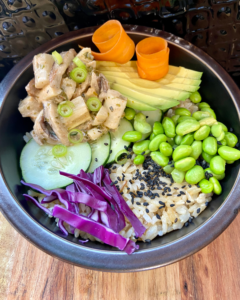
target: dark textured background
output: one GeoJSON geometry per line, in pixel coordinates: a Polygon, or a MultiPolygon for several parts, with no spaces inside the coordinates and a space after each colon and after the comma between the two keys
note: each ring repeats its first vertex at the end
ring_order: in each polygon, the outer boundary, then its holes
{"type": "Polygon", "coordinates": [[[206,0],[93,0],[72,0],[68,1],[58,0],[0,0],[0,81],[15,63],[16,63],[25,55],[40,45],[66,32],[95,25],[99,25],[112,18],[120,20],[122,23],[142,25],[164,30],[184,38],[204,50],[220,63],[231,75],[237,82],[240,81],[240,8],[238,1],[206,0]]]}

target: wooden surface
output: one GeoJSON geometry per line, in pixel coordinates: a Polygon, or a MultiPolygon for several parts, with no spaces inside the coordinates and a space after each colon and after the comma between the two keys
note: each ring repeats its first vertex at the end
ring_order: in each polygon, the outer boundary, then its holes
{"type": "Polygon", "coordinates": [[[0,299],[9,300],[36,300],[40,299],[49,300],[68,300],[72,299],[91,300],[156,300],[160,299],[175,300],[216,300],[235,300],[240,299],[240,214],[223,234],[208,246],[199,252],[179,262],[166,267],[144,272],[124,274],[108,273],[97,272],[75,267],[55,259],[39,250],[20,236],[0,214],[0,253],[1,257],[0,264],[0,299]]]}

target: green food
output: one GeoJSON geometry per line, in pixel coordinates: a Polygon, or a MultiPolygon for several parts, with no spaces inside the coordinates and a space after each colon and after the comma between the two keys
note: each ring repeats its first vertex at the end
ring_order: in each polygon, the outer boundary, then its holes
{"type": "Polygon", "coordinates": [[[217,141],[222,141],[225,137],[225,133],[226,132],[222,131],[219,137],[216,138],[217,141]]]}
{"type": "Polygon", "coordinates": [[[121,165],[126,163],[128,159],[127,160],[128,152],[126,150],[122,150],[118,152],[115,157],[115,161],[116,163],[121,165]]]}
{"type": "Polygon", "coordinates": [[[194,158],[196,161],[202,153],[202,142],[200,141],[194,141],[191,146],[192,148],[192,152],[190,156],[194,158]]]}
{"type": "Polygon", "coordinates": [[[67,153],[67,147],[65,145],[59,144],[60,145],[55,145],[52,149],[52,154],[56,157],[62,157],[66,155],[67,153]]]}
{"type": "Polygon", "coordinates": [[[147,134],[151,132],[152,130],[152,128],[150,124],[146,122],[146,117],[145,115],[141,113],[137,113],[135,117],[134,118],[134,129],[137,131],[141,132],[143,134],[147,134]]]}
{"type": "Polygon", "coordinates": [[[175,125],[172,119],[168,117],[165,117],[162,122],[162,123],[164,130],[166,136],[170,138],[171,138],[175,137],[176,133],[175,132],[175,125]]]}
{"type": "Polygon", "coordinates": [[[153,133],[151,133],[150,138],[149,137],[150,141],[157,136],[153,133]]]}
{"type": "Polygon", "coordinates": [[[172,157],[175,162],[186,157],[190,156],[192,152],[192,147],[188,145],[181,145],[177,147],[173,152],[173,153],[172,157]]]}
{"type": "Polygon", "coordinates": [[[138,154],[140,155],[137,155],[134,159],[134,161],[133,161],[135,165],[138,165],[143,164],[144,160],[145,162],[145,158],[144,155],[138,154]]]}
{"type": "Polygon", "coordinates": [[[209,127],[211,126],[205,125],[201,127],[194,133],[194,139],[198,141],[204,140],[205,139],[209,136],[211,128],[209,127]]]}
{"type": "Polygon", "coordinates": [[[180,143],[180,145],[191,145],[193,143],[194,139],[194,138],[193,134],[190,133],[184,136],[183,137],[180,143]]]}
{"type": "Polygon", "coordinates": [[[218,151],[219,155],[225,160],[230,160],[234,161],[240,159],[240,151],[234,148],[228,147],[230,146],[223,146],[218,149],[218,151]]]}
{"type": "Polygon", "coordinates": [[[194,119],[188,119],[178,124],[176,128],[176,133],[181,136],[182,136],[195,131],[199,129],[200,127],[200,126],[199,122],[194,119]]]}
{"type": "Polygon", "coordinates": [[[176,135],[174,140],[176,145],[180,145],[181,142],[183,138],[182,136],[176,135]]]}
{"type": "Polygon", "coordinates": [[[127,107],[137,110],[146,111],[157,111],[158,109],[157,107],[151,106],[138,100],[131,97],[123,94],[123,95],[127,97],[127,107]]]}
{"type": "Polygon", "coordinates": [[[212,183],[213,182],[211,182],[206,179],[202,179],[199,183],[199,185],[201,189],[202,192],[207,194],[212,192],[214,187],[212,183]]]}
{"type": "Polygon", "coordinates": [[[228,132],[226,132],[225,135],[225,139],[227,143],[227,146],[231,147],[235,147],[236,143],[237,145],[238,140],[237,136],[235,134],[228,132]]]}
{"type": "Polygon", "coordinates": [[[173,150],[170,144],[166,142],[161,142],[163,143],[160,143],[159,149],[162,154],[166,156],[167,156],[167,157],[172,155],[173,150]]]}
{"type": "Polygon", "coordinates": [[[144,140],[139,142],[134,143],[133,148],[133,152],[136,154],[146,154],[148,153],[150,141],[148,140],[144,140]]]}
{"type": "Polygon", "coordinates": [[[218,175],[214,173],[213,172],[210,168],[206,168],[205,171],[206,172],[212,174],[214,178],[219,179],[217,180],[221,180],[224,179],[225,175],[225,173],[224,173],[220,175],[218,175]]]}
{"type": "Polygon", "coordinates": [[[172,177],[175,182],[180,184],[181,183],[184,181],[185,173],[185,172],[175,169],[171,172],[172,177]]]}
{"type": "Polygon", "coordinates": [[[224,159],[223,159],[219,156],[215,156],[211,159],[210,164],[210,168],[215,174],[220,175],[224,173],[225,173],[225,165],[226,163],[224,159]]]}
{"type": "Polygon", "coordinates": [[[94,112],[99,111],[99,110],[102,106],[102,104],[100,100],[96,97],[92,97],[88,99],[86,103],[89,110],[94,112]]]}
{"type": "Polygon", "coordinates": [[[203,159],[208,163],[210,163],[211,159],[215,156],[214,155],[210,155],[207,153],[203,151],[202,154],[203,159]]]}
{"type": "Polygon", "coordinates": [[[216,119],[216,115],[214,111],[210,108],[208,107],[203,107],[201,110],[201,111],[210,113],[211,116],[215,119],[216,119]]]}
{"type": "Polygon", "coordinates": [[[60,175],[59,172],[61,170],[65,172],[77,175],[82,168],[86,172],[91,162],[91,149],[89,143],[81,143],[71,146],[67,148],[67,154],[62,157],[55,157],[52,152],[53,146],[45,144],[41,146],[36,143],[34,139],[31,139],[24,147],[21,154],[20,159],[20,166],[22,171],[22,175],[25,182],[39,185],[48,190],[65,187],[73,182],[73,180],[64,176],[60,175]]]}
{"type": "Polygon", "coordinates": [[[213,137],[207,137],[207,138],[203,140],[203,151],[210,155],[215,155],[217,152],[217,142],[215,138],[213,137]]]}
{"type": "Polygon", "coordinates": [[[200,110],[205,107],[209,107],[210,109],[210,105],[209,104],[205,102],[201,102],[201,104],[200,102],[198,106],[200,110]]]}
{"type": "Polygon", "coordinates": [[[82,68],[76,67],[78,68],[75,68],[71,71],[69,75],[71,79],[78,83],[81,83],[85,81],[87,77],[87,72],[86,68],[80,67],[82,68]]]}
{"type": "Polygon", "coordinates": [[[167,137],[167,142],[173,147],[175,145],[174,138],[171,138],[167,137]]]}
{"type": "Polygon", "coordinates": [[[197,103],[201,102],[202,99],[200,93],[197,91],[196,91],[190,95],[190,99],[193,103],[197,103]]]}
{"type": "Polygon", "coordinates": [[[63,63],[63,59],[61,55],[56,51],[54,51],[53,53],[52,51],[52,56],[55,62],[59,65],[63,63]]]}
{"type": "Polygon", "coordinates": [[[150,141],[149,148],[150,151],[157,151],[159,148],[160,143],[168,141],[167,140],[167,138],[165,134],[159,134],[150,141]]]}
{"type": "Polygon", "coordinates": [[[164,132],[163,125],[159,122],[154,122],[153,127],[153,133],[156,137],[158,134],[163,134],[164,132]]]}
{"type": "Polygon", "coordinates": [[[186,116],[191,116],[191,113],[188,109],[184,108],[180,107],[182,108],[179,108],[175,109],[175,115],[186,116]]]}
{"type": "Polygon", "coordinates": [[[142,134],[140,132],[136,131],[127,131],[127,133],[126,131],[122,137],[123,140],[125,141],[132,142],[136,142],[140,140],[141,140],[142,136],[142,134]]]}
{"type": "MultiPolygon", "coordinates": [[[[161,110],[158,110],[154,111],[142,111],[140,112],[146,116],[146,119],[147,123],[151,125],[152,128],[154,124],[154,123],[160,121],[162,117],[162,112],[161,110]]],[[[142,140],[146,139],[149,135],[150,137],[150,133],[146,134],[143,134],[142,136],[142,140]]]]}
{"type": "Polygon", "coordinates": [[[201,119],[199,122],[200,126],[202,126],[206,125],[211,126],[217,123],[216,119],[212,117],[206,117],[208,118],[201,119]]]}
{"type": "Polygon", "coordinates": [[[166,165],[167,166],[163,167],[164,172],[167,174],[171,174],[171,173],[174,169],[175,168],[171,166],[173,165],[168,165],[170,164],[166,165]]]}
{"type": "Polygon", "coordinates": [[[165,167],[167,164],[168,166],[169,158],[165,156],[161,153],[157,151],[153,152],[152,151],[150,155],[152,159],[152,160],[156,162],[156,163],[162,167],[165,167]]]}
{"type": "Polygon", "coordinates": [[[76,56],[73,60],[73,61],[77,66],[77,67],[81,68],[85,68],[86,70],[86,65],[76,56]]]}
{"type": "Polygon", "coordinates": [[[173,121],[176,127],[177,123],[177,122],[180,116],[178,115],[173,115],[171,118],[173,121]]]}
{"type": "Polygon", "coordinates": [[[201,166],[195,165],[194,167],[186,172],[185,179],[189,184],[196,184],[202,180],[205,176],[203,168],[201,166]]]}
{"type": "Polygon", "coordinates": [[[63,117],[70,117],[73,113],[73,109],[71,108],[75,105],[72,102],[68,101],[63,101],[65,102],[61,102],[58,106],[57,110],[58,114],[62,116],[63,117]]]}
{"type": "Polygon", "coordinates": [[[195,118],[188,116],[180,116],[177,121],[178,124],[186,120],[195,120],[195,118]]]}
{"type": "Polygon", "coordinates": [[[197,111],[193,113],[192,117],[196,119],[198,121],[204,118],[211,117],[211,114],[209,112],[201,111],[197,111]]]}
{"type": "Polygon", "coordinates": [[[135,110],[131,108],[128,108],[128,106],[125,110],[125,118],[128,120],[133,120],[136,114],[135,110]]]}
{"type": "Polygon", "coordinates": [[[211,182],[213,186],[213,191],[215,194],[220,195],[222,191],[222,188],[219,182],[216,178],[212,177],[208,180],[211,182]]]}
{"type": "Polygon", "coordinates": [[[81,143],[83,139],[83,132],[77,129],[72,129],[68,134],[68,140],[72,143],[74,144],[81,143]]]}
{"type": "Polygon", "coordinates": [[[227,125],[222,124],[224,123],[218,122],[216,123],[221,125],[224,132],[228,132],[228,130],[226,126],[227,125]]]}
{"type": "Polygon", "coordinates": [[[211,128],[211,132],[214,137],[216,138],[220,137],[223,132],[223,130],[221,124],[214,124],[211,128]]]}
{"type": "Polygon", "coordinates": [[[176,170],[182,171],[184,172],[189,170],[190,169],[195,165],[196,161],[193,157],[188,157],[184,158],[175,162],[174,166],[176,170]]]}

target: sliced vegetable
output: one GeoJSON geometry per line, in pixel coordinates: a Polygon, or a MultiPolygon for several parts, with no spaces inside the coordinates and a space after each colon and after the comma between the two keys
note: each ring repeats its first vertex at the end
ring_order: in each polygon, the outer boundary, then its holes
{"type": "Polygon", "coordinates": [[[71,143],[76,144],[81,143],[83,139],[83,132],[77,129],[72,129],[68,134],[68,138],[71,143]]]}
{"type": "Polygon", "coordinates": [[[89,110],[92,111],[99,111],[99,110],[102,106],[102,104],[100,100],[96,97],[92,97],[88,99],[86,103],[89,110]]]}
{"type": "Polygon", "coordinates": [[[86,65],[79,59],[80,58],[76,56],[73,60],[73,61],[77,66],[77,67],[81,68],[85,68],[86,70],[86,65]]]}
{"type": "Polygon", "coordinates": [[[120,164],[124,164],[127,162],[127,158],[128,152],[126,150],[122,150],[118,152],[115,157],[115,161],[116,163],[122,165],[120,164]]]}
{"type": "Polygon", "coordinates": [[[56,51],[54,51],[53,53],[52,51],[52,56],[55,62],[60,65],[61,64],[63,63],[63,59],[61,55],[56,51]]]}
{"type": "Polygon", "coordinates": [[[56,157],[62,157],[66,155],[67,153],[67,147],[64,145],[58,144],[60,145],[55,145],[52,149],[52,154],[56,157]]]}
{"type": "Polygon", "coordinates": [[[71,71],[69,75],[71,79],[78,83],[81,83],[85,81],[87,76],[87,72],[86,68],[80,67],[82,68],[76,67],[78,68],[75,68],[71,71]]]}
{"type": "Polygon", "coordinates": [[[70,117],[73,113],[73,109],[71,108],[75,106],[74,105],[72,102],[68,101],[64,101],[59,104],[57,109],[58,113],[59,114],[63,117],[70,117]]]}

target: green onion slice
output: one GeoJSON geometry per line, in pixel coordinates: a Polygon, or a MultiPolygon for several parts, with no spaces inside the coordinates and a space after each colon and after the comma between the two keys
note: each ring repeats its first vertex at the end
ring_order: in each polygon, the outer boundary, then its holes
{"type": "Polygon", "coordinates": [[[63,117],[68,117],[72,115],[73,111],[74,104],[70,101],[63,101],[65,102],[61,102],[58,106],[58,109],[57,110],[60,116],[61,115],[63,117]]]}
{"type": "Polygon", "coordinates": [[[86,103],[89,110],[92,111],[99,111],[100,107],[101,109],[102,104],[100,100],[96,97],[92,97],[88,99],[86,103]]]}
{"type": "Polygon", "coordinates": [[[87,72],[86,68],[80,67],[82,68],[79,67],[75,68],[70,72],[70,78],[76,82],[79,83],[81,83],[85,81],[87,76],[87,72]]]}
{"type": "Polygon", "coordinates": [[[81,131],[77,129],[72,129],[68,134],[68,138],[70,142],[74,144],[81,143],[83,139],[83,135],[82,131],[81,131]]]}
{"type": "Polygon", "coordinates": [[[77,67],[81,68],[85,68],[86,70],[86,67],[84,63],[76,56],[73,60],[73,61],[77,66],[77,67]]]}
{"type": "Polygon", "coordinates": [[[54,51],[53,53],[52,51],[52,56],[55,62],[60,65],[61,64],[63,63],[63,59],[61,55],[56,51],[54,51]]]}
{"type": "Polygon", "coordinates": [[[59,144],[60,145],[55,145],[52,149],[52,154],[56,157],[62,157],[66,155],[67,153],[67,147],[65,145],[59,144]]]}
{"type": "Polygon", "coordinates": [[[128,152],[126,150],[122,150],[118,152],[115,157],[115,161],[116,163],[121,165],[126,163],[128,159],[127,158],[128,152]]]}

